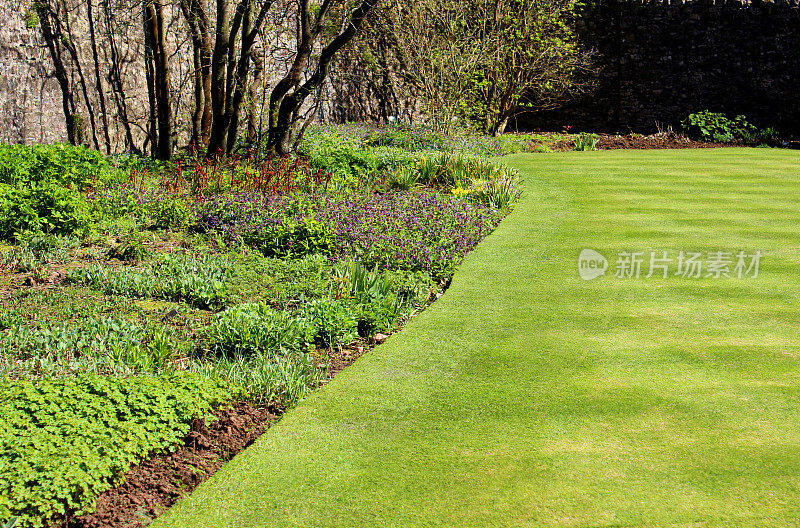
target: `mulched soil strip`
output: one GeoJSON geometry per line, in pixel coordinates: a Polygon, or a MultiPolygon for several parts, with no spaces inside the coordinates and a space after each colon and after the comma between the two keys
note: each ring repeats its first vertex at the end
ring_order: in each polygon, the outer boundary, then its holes
{"type": "MultiPolygon", "coordinates": [[[[671,133],[665,133],[645,136],[641,135],[623,135],[597,134],[598,142],[596,146],[596,150],[639,149],[643,150],[656,149],[686,149],[709,148],[734,147],[744,145],[703,142],[692,140],[682,135],[671,133]]],[[[574,140],[556,142],[550,147],[556,151],[573,151],[575,145],[574,140]]]]}
{"type": "MultiPolygon", "coordinates": [[[[180,499],[186,497],[201,483],[212,475],[237,454],[253,443],[284,411],[275,407],[261,408],[245,403],[238,403],[231,407],[212,412],[218,418],[208,428],[202,419],[194,419],[182,446],[172,453],[155,456],[130,469],[125,475],[123,484],[102,494],[96,502],[97,510],[93,513],[52,523],[49,528],[142,528],[147,526],[158,516],[180,499]]],[[[330,358],[327,368],[331,377],[350,365],[359,357],[370,350],[370,346],[365,344],[344,350],[330,358]]]]}
{"type": "Polygon", "coordinates": [[[235,455],[254,442],[277,418],[280,409],[258,408],[245,403],[237,403],[232,407],[220,409],[212,413],[218,418],[209,428],[201,418],[194,420],[182,446],[173,453],[156,456],[127,471],[123,484],[102,494],[97,501],[97,510],[93,513],[51,524],[51,528],[93,528],[146,527],[158,515],[181,498],[187,495],[235,455]]]}
{"type": "Polygon", "coordinates": [[[658,134],[646,136],[631,135],[621,136],[607,135],[603,134],[599,136],[597,149],[602,150],[625,149],[680,149],[713,148],[740,146],[740,145],[695,141],[683,136],[672,134],[658,134]]]}

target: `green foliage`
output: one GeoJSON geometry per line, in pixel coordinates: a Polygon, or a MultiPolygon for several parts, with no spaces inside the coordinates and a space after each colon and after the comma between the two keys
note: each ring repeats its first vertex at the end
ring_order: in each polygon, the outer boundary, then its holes
{"type": "Polygon", "coordinates": [[[462,196],[481,204],[499,209],[509,207],[519,196],[520,181],[516,172],[502,164],[492,162],[483,158],[458,154],[441,153],[421,156],[416,162],[412,169],[416,175],[416,180],[428,185],[452,188],[451,193],[457,196],[462,196]]]}
{"type": "Polygon", "coordinates": [[[774,146],[780,143],[780,135],[776,130],[769,128],[761,130],[747,121],[745,116],[739,115],[732,119],[721,113],[716,113],[706,110],[690,115],[681,122],[681,126],[691,138],[702,141],[722,143],[728,143],[737,142],[755,145],[765,144],[774,146]]]}
{"type": "MultiPolygon", "coordinates": [[[[369,137],[364,138],[358,133],[354,134],[346,127],[341,129],[335,128],[319,129],[313,130],[305,136],[300,148],[308,156],[311,167],[329,172],[333,175],[332,187],[342,189],[352,189],[369,183],[381,172],[390,171],[414,161],[416,149],[407,148],[412,142],[397,141],[393,142],[378,141],[369,137]]],[[[374,129],[376,134],[392,134],[392,128],[374,129]]]]}
{"type": "Polygon", "coordinates": [[[371,270],[358,262],[350,262],[336,269],[334,295],[344,300],[350,309],[355,320],[358,334],[364,337],[370,336],[376,332],[389,330],[396,322],[403,307],[403,300],[392,292],[392,281],[388,273],[379,271],[377,265],[371,270]]]}
{"type": "Polygon", "coordinates": [[[45,268],[52,264],[64,264],[70,261],[72,250],[79,245],[80,241],[72,237],[44,234],[27,233],[20,236],[18,245],[13,249],[6,251],[0,251],[0,265],[5,266],[13,270],[24,272],[45,268]]]}
{"type": "Polygon", "coordinates": [[[235,397],[236,393],[221,381],[189,373],[178,373],[156,377],[113,378],[89,375],[57,380],[19,381],[0,380],[0,417],[5,425],[0,431],[0,515],[5,523],[10,515],[19,516],[20,527],[41,527],[54,516],[76,515],[92,511],[98,495],[113,486],[124,472],[150,454],[167,450],[179,442],[187,432],[192,419],[235,397]]]}
{"type": "Polygon", "coordinates": [[[389,290],[399,298],[409,303],[420,306],[427,302],[430,297],[439,287],[429,274],[419,271],[393,270],[388,270],[384,272],[389,282],[389,290]]]}
{"type": "Polygon", "coordinates": [[[24,11],[23,20],[27,29],[35,29],[39,24],[40,20],[37,12],[34,5],[24,11]]]}
{"type": "Polygon", "coordinates": [[[150,252],[144,244],[141,236],[138,231],[134,231],[122,241],[112,246],[107,253],[107,257],[111,259],[117,259],[122,261],[135,262],[142,261],[148,256],[150,252]]]}
{"type": "Polygon", "coordinates": [[[7,330],[0,335],[0,376],[16,378],[30,378],[45,376],[53,378],[69,376],[79,373],[90,373],[128,375],[134,373],[152,373],[168,370],[172,358],[185,348],[162,329],[138,325],[117,317],[95,317],[73,324],[31,327],[24,325],[24,319],[17,313],[9,312],[7,330]]]}
{"type": "Polygon", "coordinates": [[[246,303],[234,306],[216,315],[204,332],[207,343],[208,352],[214,355],[231,357],[257,355],[264,355],[274,358],[288,353],[307,350],[309,346],[314,340],[314,329],[310,321],[302,317],[298,317],[287,311],[276,310],[266,305],[246,303]]]}
{"type": "Polygon", "coordinates": [[[367,296],[352,300],[349,304],[353,312],[353,316],[357,321],[357,326],[358,334],[363,337],[368,337],[373,335],[377,332],[385,332],[390,330],[396,323],[401,313],[403,306],[402,302],[393,294],[383,296],[371,297],[367,296]]]}
{"type": "Polygon", "coordinates": [[[184,301],[196,307],[213,309],[222,306],[228,298],[227,275],[227,263],[214,256],[196,257],[180,254],[163,254],[151,264],[140,269],[125,267],[114,267],[99,265],[91,265],[69,270],[67,278],[71,283],[91,285],[110,295],[121,295],[138,298],[150,298],[177,301],[184,301]]]}
{"type": "Polygon", "coordinates": [[[84,190],[124,180],[125,174],[107,161],[99,152],[85,147],[66,144],[40,145],[10,145],[0,144],[0,182],[14,186],[24,185],[29,186],[43,182],[52,182],[62,185],[84,190]]]}
{"type": "Polygon", "coordinates": [[[247,233],[242,237],[245,244],[260,251],[264,255],[268,257],[293,258],[316,254],[329,254],[335,243],[335,237],[329,226],[312,218],[303,217],[297,218],[285,217],[276,223],[263,226],[259,229],[247,233]]]}
{"type": "Polygon", "coordinates": [[[44,181],[30,186],[24,185],[15,187],[0,182],[0,240],[11,240],[15,235],[30,231],[67,235],[83,235],[95,221],[90,206],[84,195],[77,191],[49,181],[44,181]]]}
{"type": "Polygon", "coordinates": [[[357,323],[345,305],[339,301],[325,299],[312,301],[305,304],[299,314],[303,318],[307,319],[313,329],[312,331],[316,344],[332,349],[339,349],[353,342],[357,336],[357,323]]]}
{"type": "Polygon", "coordinates": [[[208,357],[200,361],[193,362],[190,366],[191,371],[210,377],[223,379],[236,386],[241,388],[248,399],[264,404],[275,404],[288,408],[300,401],[312,390],[320,386],[325,377],[324,365],[317,365],[309,354],[301,353],[292,353],[276,358],[265,355],[241,355],[233,357],[208,357]]]}
{"type": "Polygon", "coordinates": [[[227,256],[231,263],[228,283],[232,301],[237,302],[268,303],[277,307],[284,307],[304,299],[319,299],[328,295],[330,286],[331,265],[327,259],[319,255],[310,255],[302,258],[285,260],[265,257],[257,252],[242,253],[234,252],[227,256]]]}
{"type": "Polygon", "coordinates": [[[592,151],[596,150],[596,147],[599,140],[598,136],[595,134],[585,133],[581,133],[574,139],[574,151],[592,151]]]}
{"type": "Polygon", "coordinates": [[[150,204],[147,208],[152,222],[152,227],[159,229],[182,229],[189,225],[192,211],[187,201],[183,197],[175,196],[167,196],[150,204]]]}
{"type": "Polygon", "coordinates": [[[478,203],[498,209],[505,209],[509,207],[516,201],[519,196],[519,186],[520,182],[516,174],[510,171],[502,171],[488,179],[482,180],[473,180],[470,194],[469,195],[470,199],[478,203]]]}
{"type": "Polygon", "coordinates": [[[420,174],[411,166],[402,166],[388,172],[386,178],[386,183],[389,189],[404,191],[409,191],[419,187],[420,174]]]}

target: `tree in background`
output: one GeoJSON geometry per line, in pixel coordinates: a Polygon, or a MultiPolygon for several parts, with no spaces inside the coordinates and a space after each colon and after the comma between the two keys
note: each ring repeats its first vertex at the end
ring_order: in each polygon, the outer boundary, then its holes
{"type": "Polygon", "coordinates": [[[332,62],[336,56],[355,36],[379,0],[360,0],[352,6],[350,1],[336,2],[332,0],[324,0],[316,5],[308,0],[299,0],[296,8],[297,32],[297,45],[291,65],[286,73],[277,83],[271,92],[268,113],[268,133],[267,148],[271,154],[282,155],[291,151],[293,136],[303,118],[301,111],[308,97],[322,89],[332,62]],[[318,54],[313,53],[318,49],[318,54]]]}
{"type": "Polygon", "coordinates": [[[156,158],[169,159],[177,143],[190,144],[208,156],[228,156],[238,147],[242,129],[247,128],[246,142],[266,145],[268,153],[283,154],[291,150],[313,109],[317,107],[332,61],[357,33],[379,0],[37,0],[31,9],[49,51],[62,94],[62,105],[70,142],[87,143],[108,153],[119,151],[148,152],[156,158]]]}
{"type": "Polygon", "coordinates": [[[464,118],[485,132],[492,134],[502,133],[510,119],[520,113],[554,108],[587,87],[581,79],[590,68],[591,53],[580,48],[572,30],[577,0],[419,0],[413,3],[396,2],[394,10],[388,13],[399,20],[393,25],[400,33],[396,39],[403,62],[409,67],[405,79],[416,87],[426,104],[427,113],[436,121],[446,127],[457,117],[464,118]]]}

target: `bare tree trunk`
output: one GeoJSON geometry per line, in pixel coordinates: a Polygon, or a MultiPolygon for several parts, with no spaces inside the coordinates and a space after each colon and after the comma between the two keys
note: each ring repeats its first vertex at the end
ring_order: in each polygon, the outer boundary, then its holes
{"type": "Polygon", "coordinates": [[[258,88],[262,83],[262,76],[264,63],[262,58],[256,53],[251,55],[253,63],[253,79],[249,86],[248,101],[248,129],[246,142],[249,146],[253,145],[257,139],[258,131],[258,126],[256,121],[258,88]]]}
{"type": "Polygon", "coordinates": [[[328,2],[324,2],[317,12],[317,20],[313,28],[310,25],[310,15],[308,0],[301,0],[301,40],[295,62],[287,74],[276,86],[272,94],[270,106],[270,127],[268,145],[270,152],[276,155],[286,155],[291,147],[291,142],[295,119],[307,97],[320,88],[327,75],[330,64],[335,56],[355,35],[364,22],[366,17],[379,0],[363,0],[344,23],[344,27],[329,44],[322,49],[313,72],[301,85],[300,77],[310,56],[314,40],[321,30],[321,21],[325,14],[325,7],[328,2]]]}
{"type": "Polygon", "coordinates": [[[76,136],[75,123],[75,108],[73,96],[69,84],[69,80],[64,63],[61,45],[62,39],[58,25],[53,26],[50,18],[56,16],[47,2],[37,2],[35,5],[40,22],[42,33],[54,64],[55,76],[60,86],[62,97],[62,107],[65,118],[68,141],[75,146],[80,142],[76,136]]]}
{"type": "MultiPolygon", "coordinates": [[[[69,52],[77,72],[85,105],[89,116],[94,146],[99,152],[100,148],[96,132],[97,125],[95,119],[94,109],[88,94],[88,88],[78,52],[74,42],[69,20],[69,14],[65,0],[62,4],[64,15],[64,25],[66,29],[66,38],[62,38],[62,43],[69,52]]],[[[56,22],[60,25],[60,20],[56,16],[56,22]]]]}
{"type": "Polygon", "coordinates": [[[209,32],[209,21],[206,6],[202,0],[181,0],[181,9],[189,27],[192,40],[193,52],[195,106],[192,118],[192,135],[191,142],[196,148],[206,147],[208,143],[212,120],[211,83],[211,59],[212,55],[209,32]]]}
{"type": "Polygon", "coordinates": [[[222,155],[227,129],[227,122],[225,110],[226,84],[226,74],[228,55],[228,49],[230,45],[230,19],[228,0],[217,0],[215,42],[212,58],[211,75],[211,95],[213,118],[207,150],[207,156],[212,157],[222,155]]]}
{"type": "MultiPolygon", "coordinates": [[[[212,63],[212,103],[214,110],[213,121],[207,151],[208,157],[229,155],[235,146],[238,135],[239,122],[247,88],[252,49],[264,23],[267,14],[274,0],[261,0],[259,4],[253,0],[242,0],[234,13],[232,20],[228,22],[227,0],[218,0],[217,28],[214,52],[212,63]],[[237,43],[241,32],[241,43],[237,50],[237,43]]],[[[331,0],[324,0],[321,9],[324,10],[331,0]]]]}
{"type": "Polygon", "coordinates": [[[106,101],[100,74],[100,68],[97,48],[96,37],[92,4],[92,0],[86,0],[87,10],[87,16],[89,24],[90,38],[95,74],[95,82],[100,106],[102,127],[104,135],[106,155],[111,153],[111,145],[107,115],[106,101]]]}
{"type": "Polygon", "coordinates": [[[156,143],[153,151],[156,158],[166,160],[171,159],[172,149],[172,116],[169,85],[169,63],[166,48],[166,37],[164,33],[164,19],[163,6],[160,0],[148,0],[145,4],[145,15],[146,41],[151,51],[152,68],[151,72],[152,78],[150,85],[153,92],[150,99],[155,108],[155,116],[157,131],[156,143]]]}
{"type": "Polygon", "coordinates": [[[248,4],[244,12],[241,27],[241,48],[238,62],[235,71],[232,76],[230,88],[233,92],[229,100],[229,110],[230,120],[228,126],[226,153],[230,154],[234,150],[237,138],[242,107],[247,86],[247,82],[251,60],[251,55],[257,32],[253,31],[252,4],[248,4]]]}
{"type": "Polygon", "coordinates": [[[114,23],[109,3],[106,1],[101,4],[104,10],[106,25],[106,38],[108,42],[111,65],[109,73],[109,80],[112,86],[112,90],[119,118],[122,124],[125,134],[125,150],[140,153],[133,138],[130,121],[128,117],[127,106],[120,68],[120,55],[116,44],[114,23]]]}
{"type": "Polygon", "coordinates": [[[153,157],[157,157],[158,139],[158,121],[157,119],[155,78],[153,52],[151,41],[146,5],[143,10],[143,25],[145,37],[144,57],[145,73],[148,90],[148,101],[149,105],[148,124],[148,133],[143,147],[146,149],[149,142],[150,154],[153,157]]]}

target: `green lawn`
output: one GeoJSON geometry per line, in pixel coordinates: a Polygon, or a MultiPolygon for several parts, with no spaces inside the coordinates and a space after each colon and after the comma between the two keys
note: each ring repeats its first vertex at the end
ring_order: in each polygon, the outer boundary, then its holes
{"type": "Polygon", "coordinates": [[[255,444],[153,525],[160,527],[299,527],[722,526],[800,526],[800,154],[759,148],[686,151],[623,151],[516,156],[507,159],[525,175],[525,195],[513,213],[468,257],[446,294],[414,321],[288,414],[255,444]],[[758,278],[614,278],[618,251],[645,251],[644,276],[651,251],[762,251],[758,278]],[[577,277],[579,250],[589,247],[607,256],[611,267],[605,277],[588,282],[577,277]]]}

